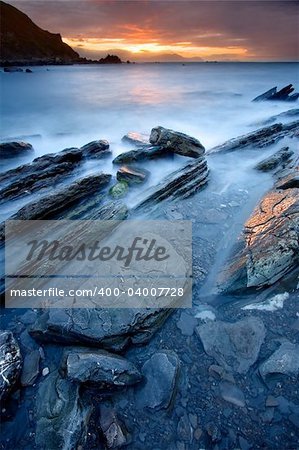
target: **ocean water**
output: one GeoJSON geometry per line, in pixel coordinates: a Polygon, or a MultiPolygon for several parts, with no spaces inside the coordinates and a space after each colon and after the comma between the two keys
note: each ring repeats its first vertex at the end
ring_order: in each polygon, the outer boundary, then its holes
{"type": "Polygon", "coordinates": [[[282,87],[292,82],[299,89],[298,63],[213,63],[165,64],[97,65],[33,67],[33,73],[1,73],[1,139],[30,135],[40,135],[40,138],[32,138],[37,155],[60,150],[65,147],[78,146],[95,139],[107,139],[111,142],[114,153],[119,153],[121,137],[130,130],[149,133],[152,127],[161,125],[185,132],[198,138],[208,148],[220,143],[231,137],[250,131],[250,125],[263,119],[293,107],[295,103],[273,102],[251,103],[254,97],[274,86],[282,87]]]}

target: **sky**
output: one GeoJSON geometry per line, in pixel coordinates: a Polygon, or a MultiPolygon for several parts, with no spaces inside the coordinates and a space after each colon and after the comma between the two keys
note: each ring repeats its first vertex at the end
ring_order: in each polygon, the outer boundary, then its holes
{"type": "Polygon", "coordinates": [[[197,61],[204,60],[247,61],[298,61],[299,43],[298,25],[299,21],[299,2],[286,0],[237,0],[233,1],[219,0],[202,1],[198,0],[171,0],[165,1],[149,0],[11,0],[8,2],[27,14],[41,28],[61,34],[64,41],[77,51],[82,56],[97,59],[109,53],[118,54],[123,60],[140,61],[197,61]]]}

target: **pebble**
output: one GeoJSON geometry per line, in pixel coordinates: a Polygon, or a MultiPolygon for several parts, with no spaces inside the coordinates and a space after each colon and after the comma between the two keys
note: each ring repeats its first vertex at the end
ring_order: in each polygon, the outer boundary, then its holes
{"type": "Polygon", "coordinates": [[[48,375],[50,371],[48,367],[45,367],[42,371],[42,375],[45,376],[47,376],[48,375]]]}

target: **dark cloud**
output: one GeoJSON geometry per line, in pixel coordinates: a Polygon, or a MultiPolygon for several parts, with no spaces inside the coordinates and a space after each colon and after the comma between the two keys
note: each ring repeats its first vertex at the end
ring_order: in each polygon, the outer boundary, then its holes
{"type": "Polygon", "coordinates": [[[294,60],[298,58],[298,2],[290,1],[158,1],[125,1],[75,0],[47,1],[13,0],[9,2],[25,12],[40,26],[53,32],[59,32],[64,36],[70,38],[94,38],[109,39],[116,38],[129,40],[133,43],[158,42],[167,45],[184,41],[192,42],[192,46],[229,47],[246,47],[248,59],[263,60],[294,60]]]}

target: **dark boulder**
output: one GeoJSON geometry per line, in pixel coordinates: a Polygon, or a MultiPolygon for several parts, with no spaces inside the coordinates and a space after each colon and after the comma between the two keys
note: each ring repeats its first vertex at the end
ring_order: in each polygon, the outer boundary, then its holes
{"type": "Polygon", "coordinates": [[[34,72],[30,69],[28,68],[24,71],[27,73],[32,73],[34,72]]]}
{"type": "Polygon", "coordinates": [[[117,414],[113,407],[104,404],[100,406],[100,422],[99,420],[101,430],[104,437],[107,449],[113,449],[122,448],[127,445],[131,442],[131,436],[128,431],[123,421],[119,419],[117,414]]]}
{"type": "Polygon", "coordinates": [[[80,348],[76,348],[65,352],[63,365],[67,377],[78,382],[90,385],[95,385],[100,389],[123,387],[138,383],[142,378],[141,374],[135,365],[123,357],[100,350],[80,348]]]}
{"type": "Polygon", "coordinates": [[[266,172],[271,171],[275,169],[280,166],[282,166],[288,163],[294,154],[294,152],[287,147],[284,147],[269,157],[263,160],[256,165],[255,168],[260,171],[266,172]]]}
{"type": "Polygon", "coordinates": [[[29,154],[34,151],[32,145],[28,143],[20,141],[12,142],[0,143],[0,158],[12,158],[16,156],[23,156],[29,154]]]}
{"type": "Polygon", "coordinates": [[[120,154],[113,160],[113,164],[121,164],[132,163],[140,161],[149,160],[167,156],[172,154],[159,146],[145,146],[141,148],[120,154]]]}
{"type": "Polygon", "coordinates": [[[0,381],[0,399],[1,401],[6,398],[18,380],[20,373],[22,365],[22,360],[20,351],[19,346],[13,335],[10,331],[0,331],[0,374],[1,372],[0,381]]]}
{"type": "Polygon", "coordinates": [[[190,157],[197,158],[203,155],[205,151],[205,149],[201,143],[198,140],[183,133],[175,131],[158,126],[151,130],[150,138],[150,142],[152,145],[159,146],[163,148],[168,151],[181,155],[190,157]]]}
{"type": "Polygon", "coordinates": [[[277,87],[273,87],[273,88],[260,95],[253,99],[254,102],[269,100],[282,101],[295,101],[299,98],[299,93],[293,93],[294,89],[293,85],[289,84],[281,89],[282,90],[277,91],[277,87]]]}
{"type": "Polygon", "coordinates": [[[117,175],[116,176],[118,181],[124,181],[130,185],[139,184],[144,183],[148,178],[150,174],[150,172],[144,169],[132,166],[124,165],[117,171],[117,175]]]}

